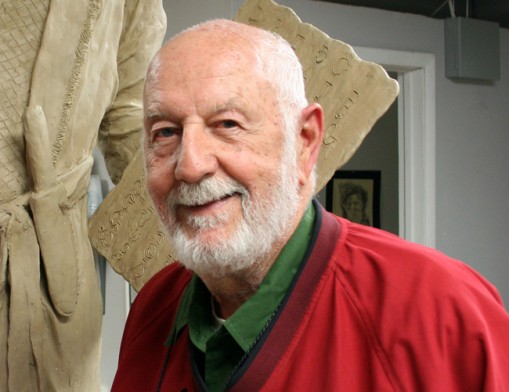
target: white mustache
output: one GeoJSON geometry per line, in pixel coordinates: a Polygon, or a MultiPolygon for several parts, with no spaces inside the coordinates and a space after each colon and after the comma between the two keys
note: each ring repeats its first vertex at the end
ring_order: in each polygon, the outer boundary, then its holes
{"type": "Polygon", "coordinates": [[[237,193],[241,195],[248,195],[247,189],[237,181],[229,177],[224,178],[208,177],[198,183],[194,184],[181,183],[168,194],[167,200],[167,204],[170,210],[174,210],[177,205],[192,206],[198,206],[222,199],[237,193]]]}

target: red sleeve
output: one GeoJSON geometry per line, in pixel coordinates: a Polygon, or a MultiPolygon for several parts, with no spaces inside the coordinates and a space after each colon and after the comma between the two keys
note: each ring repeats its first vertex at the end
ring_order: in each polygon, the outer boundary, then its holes
{"type": "Polygon", "coordinates": [[[342,226],[349,239],[344,244],[341,266],[345,284],[371,335],[377,343],[382,357],[387,364],[391,379],[397,380],[402,390],[416,391],[479,392],[509,392],[509,316],[495,287],[466,264],[450,258],[435,250],[404,241],[397,237],[370,228],[366,229],[346,223],[342,226]]]}
{"type": "Polygon", "coordinates": [[[131,307],[122,338],[119,357],[119,363],[111,391],[132,391],[155,390],[157,385],[167,349],[164,344],[169,335],[182,294],[192,275],[180,265],[175,262],[166,267],[151,278],[140,291],[131,307]]]}

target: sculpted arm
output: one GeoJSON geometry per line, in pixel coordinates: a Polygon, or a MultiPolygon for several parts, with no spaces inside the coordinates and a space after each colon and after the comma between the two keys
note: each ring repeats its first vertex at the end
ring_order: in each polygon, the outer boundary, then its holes
{"type": "Polygon", "coordinates": [[[149,62],[161,45],[166,28],[166,17],[160,0],[127,0],[124,15],[124,26],[119,45],[117,57],[118,87],[117,95],[102,121],[99,133],[99,146],[105,157],[107,168],[113,182],[117,183],[120,179],[124,170],[132,159],[140,144],[142,124],[142,92],[145,75],[149,62]]]}

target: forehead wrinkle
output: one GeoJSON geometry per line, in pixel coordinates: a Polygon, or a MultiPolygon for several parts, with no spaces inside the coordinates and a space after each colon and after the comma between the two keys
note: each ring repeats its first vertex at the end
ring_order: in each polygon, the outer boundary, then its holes
{"type": "Polygon", "coordinates": [[[176,101],[170,101],[169,92],[161,88],[160,88],[145,98],[144,116],[144,120],[148,121],[155,120],[174,119],[174,117],[177,121],[184,111],[176,101]]]}

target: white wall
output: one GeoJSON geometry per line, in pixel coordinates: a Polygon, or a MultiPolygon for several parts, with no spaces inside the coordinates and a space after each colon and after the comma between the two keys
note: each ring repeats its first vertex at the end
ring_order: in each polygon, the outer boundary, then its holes
{"type": "MultiPolygon", "coordinates": [[[[490,84],[458,83],[445,78],[443,21],[407,14],[307,0],[281,0],[277,3],[293,8],[302,20],[316,26],[331,36],[342,40],[354,46],[429,53],[436,57],[436,244],[438,249],[473,266],[499,288],[507,307],[509,303],[509,204],[507,200],[509,193],[509,161],[506,157],[509,152],[509,29],[500,29],[501,80],[490,84]]],[[[168,17],[168,37],[182,29],[203,20],[215,17],[231,18],[242,4],[242,0],[164,0],[168,17]]]]}

